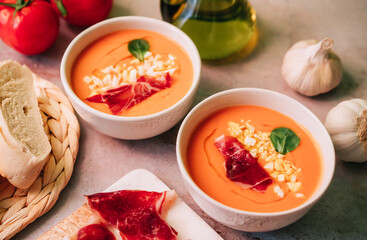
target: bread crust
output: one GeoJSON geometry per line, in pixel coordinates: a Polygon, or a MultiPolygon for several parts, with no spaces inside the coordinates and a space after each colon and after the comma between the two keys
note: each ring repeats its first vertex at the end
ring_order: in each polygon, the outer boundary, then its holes
{"type": "Polygon", "coordinates": [[[2,89],[8,89],[12,82],[24,83],[27,88],[28,94],[15,90],[10,93],[5,92],[1,92],[0,97],[0,175],[8,179],[11,184],[18,188],[24,189],[30,187],[36,179],[50,155],[51,147],[45,132],[44,134],[42,119],[39,111],[37,99],[34,92],[32,72],[26,67],[12,61],[0,62],[0,87],[7,86],[2,89]],[[16,115],[15,119],[4,116],[5,110],[10,111],[10,104],[6,105],[5,101],[9,101],[13,96],[13,102],[20,100],[24,100],[32,109],[29,114],[32,114],[33,122],[28,125],[29,130],[33,130],[32,134],[36,132],[38,136],[32,135],[32,139],[40,145],[40,153],[36,156],[30,145],[29,147],[24,140],[18,139],[9,126],[13,126],[21,123],[22,117],[27,120],[26,115],[16,115]]]}

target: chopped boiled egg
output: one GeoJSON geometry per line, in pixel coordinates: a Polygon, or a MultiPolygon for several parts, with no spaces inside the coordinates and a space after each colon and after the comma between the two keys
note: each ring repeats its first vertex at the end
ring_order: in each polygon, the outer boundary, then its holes
{"type": "Polygon", "coordinates": [[[276,194],[281,198],[285,197],[284,196],[284,193],[282,189],[277,185],[273,188],[273,189],[276,194]]]}
{"type": "MultiPolygon", "coordinates": [[[[298,197],[304,194],[298,192],[303,184],[298,181],[298,175],[301,171],[301,169],[297,167],[288,160],[286,155],[281,154],[276,151],[270,140],[270,133],[257,130],[251,125],[251,121],[247,121],[241,120],[240,123],[232,122],[228,122],[228,130],[231,136],[235,137],[243,144],[245,149],[249,151],[252,156],[261,159],[264,163],[263,167],[271,176],[275,180],[280,183],[286,183],[290,191],[300,195],[296,196],[298,197]]],[[[284,193],[280,187],[277,184],[274,188],[274,192],[279,196],[283,197],[284,193]]]]}
{"type": "Polygon", "coordinates": [[[127,63],[122,64],[122,66],[108,66],[104,69],[100,69],[95,70],[91,76],[85,76],[83,80],[89,87],[94,93],[98,93],[99,91],[103,91],[120,86],[126,83],[132,83],[136,82],[138,78],[142,76],[151,77],[159,77],[168,73],[172,76],[179,68],[179,67],[176,61],[176,57],[170,54],[164,56],[157,54],[152,54],[151,52],[147,52],[144,56],[144,62],[140,62],[139,60],[135,58],[131,60],[127,63]]]}

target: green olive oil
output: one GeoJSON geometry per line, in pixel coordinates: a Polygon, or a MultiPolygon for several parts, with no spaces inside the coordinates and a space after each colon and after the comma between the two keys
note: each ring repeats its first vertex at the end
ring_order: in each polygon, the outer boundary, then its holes
{"type": "Polygon", "coordinates": [[[242,49],[250,39],[254,31],[256,16],[254,11],[249,3],[245,0],[161,0],[161,11],[163,19],[173,24],[181,29],[188,34],[196,45],[202,59],[216,59],[225,57],[242,49]]]}

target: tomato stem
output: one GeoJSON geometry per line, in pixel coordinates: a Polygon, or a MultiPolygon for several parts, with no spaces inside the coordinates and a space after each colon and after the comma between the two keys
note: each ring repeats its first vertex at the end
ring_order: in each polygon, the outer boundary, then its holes
{"type": "Polygon", "coordinates": [[[67,15],[68,14],[66,9],[62,2],[62,0],[53,0],[55,3],[60,12],[63,17],[66,17],[67,15]]]}
{"type": "Polygon", "coordinates": [[[17,7],[17,4],[5,3],[0,2],[0,6],[1,5],[10,7],[15,8],[17,7]]]}
{"type": "Polygon", "coordinates": [[[34,1],[35,0],[27,0],[29,1],[21,0],[16,0],[18,1],[14,4],[8,3],[4,3],[0,2],[0,5],[11,7],[16,9],[14,10],[13,14],[13,18],[12,23],[13,23],[17,12],[23,8],[29,5],[30,3],[34,1]]]}

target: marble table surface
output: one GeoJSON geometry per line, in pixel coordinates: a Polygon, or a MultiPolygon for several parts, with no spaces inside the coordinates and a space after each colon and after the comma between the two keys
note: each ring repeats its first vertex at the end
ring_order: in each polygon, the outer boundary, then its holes
{"type": "MultiPolygon", "coordinates": [[[[253,0],[252,4],[257,12],[257,26],[259,34],[259,42],[253,53],[245,59],[217,63],[203,62],[201,82],[195,100],[195,104],[216,92],[237,87],[253,87],[269,89],[285,94],[301,102],[314,112],[320,120],[324,121],[328,111],[340,101],[353,98],[367,98],[367,0],[361,0],[291,0],[253,0]],[[341,83],[335,90],[317,97],[305,97],[291,90],[282,78],[280,69],[285,52],[295,41],[312,38],[320,40],[326,36],[335,40],[334,49],[342,59],[344,75],[341,83]]],[[[144,168],[154,173],[170,187],[176,190],[183,200],[225,239],[237,240],[244,239],[366,239],[367,233],[367,164],[344,163],[337,159],[336,170],[332,183],[324,196],[307,215],[292,225],[276,231],[264,233],[250,233],[233,230],[216,222],[208,216],[195,204],[185,188],[176,162],[175,147],[176,136],[180,123],[167,132],[150,139],[135,141],[129,141],[114,139],[97,132],[80,118],[81,127],[80,150],[73,175],[69,183],[61,193],[58,201],[50,211],[16,235],[13,239],[35,239],[81,206],[84,201],[83,194],[89,194],[103,190],[132,170],[138,168],[144,168]]],[[[59,72],[61,58],[68,44],[82,29],[73,27],[62,22],[59,36],[55,44],[43,54],[29,57],[16,52],[0,42],[0,60],[12,59],[27,65],[40,76],[51,81],[62,88],[59,72]]],[[[161,18],[158,0],[115,0],[110,17],[133,15],[161,18]]]]}

